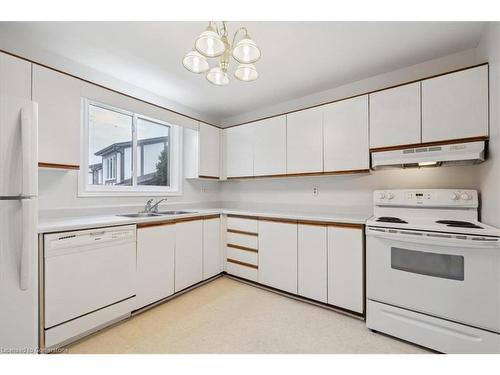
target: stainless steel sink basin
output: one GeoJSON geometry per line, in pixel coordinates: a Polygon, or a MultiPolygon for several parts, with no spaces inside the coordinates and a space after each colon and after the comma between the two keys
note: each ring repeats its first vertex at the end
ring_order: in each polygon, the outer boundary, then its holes
{"type": "Polygon", "coordinates": [[[188,214],[192,214],[197,212],[189,211],[160,211],[156,213],[162,215],[175,215],[188,214]]]}
{"type": "Polygon", "coordinates": [[[133,218],[150,217],[162,216],[158,213],[133,213],[131,214],[123,214],[117,215],[117,216],[133,218]]]}

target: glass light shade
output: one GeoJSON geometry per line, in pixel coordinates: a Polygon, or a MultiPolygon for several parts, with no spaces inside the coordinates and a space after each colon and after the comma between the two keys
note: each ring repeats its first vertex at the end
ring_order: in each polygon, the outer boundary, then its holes
{"type": "Polygon", "coordinates": [[[219,35],[218,35],[213,29],[209,28],[199,35],[195,43],[196,50],[202,54],[207,57],[216,57],[221,55],[225,50],[225,46],[219,35]]]}
{"type": "Polygon", "coordinates": [[[248,37],[241,40],[234,46],[232,54],[235,59],[239,62],[245,64],[250,64],[256,62],[260,58],[261,54],[260,50],[254,41],[248,37]]]}
{"type": "Polygon", "coordinates": [[[183,64],[186,69],[194,73],[203,73],[209,70],[209,64],[205,57],[196,51],[189,51],[185,56],[183,60],[183,64]]]}
{"type": "Polygon", "coordinates": [[[254,65],[252,64],[239,64],[234,74],[236,78],[242,81],[246,81],[247,82],[256,80],[258,77],[258,73],[254,65]]]}
{"type": "Polygon", "coordinates": [[[211,69],[207,73],[206,77],[209,82],[215,85],[219,86],[223,86],[228,85],[230,81],[227,72],[225,72],[219,67],[215,67],[211,69]]]}

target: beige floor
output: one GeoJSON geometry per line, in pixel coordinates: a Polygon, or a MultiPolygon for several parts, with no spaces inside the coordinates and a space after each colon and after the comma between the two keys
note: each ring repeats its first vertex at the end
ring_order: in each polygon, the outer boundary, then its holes
{"type": "Polygon", "coordinates": [[[236,281],[226,277],[222,277],[192,291],[110,328],[100,332],[68,348],[68,353],[273,353],[428,353],[421,348],[369,331],[364,322],[335,312],[282,296],[236,281]]]}

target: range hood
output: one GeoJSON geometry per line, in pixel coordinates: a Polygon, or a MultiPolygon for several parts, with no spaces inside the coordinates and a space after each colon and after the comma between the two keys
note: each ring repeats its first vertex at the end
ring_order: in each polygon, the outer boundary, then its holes
{"type": "Polygon", "coordinates": [[[467,165],[480,163],[484,161],[485,155],[485,141],[474,142],[429,146],[419,147],[397,150],[373,152],[371,155],[372,161],[372,169],[379,169],[393,167],[399,168],[412,167],[435,166],[467,165]]]}

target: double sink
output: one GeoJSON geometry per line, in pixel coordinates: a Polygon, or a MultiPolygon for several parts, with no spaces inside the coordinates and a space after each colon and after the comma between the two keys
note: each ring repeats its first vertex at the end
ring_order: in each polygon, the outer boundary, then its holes
{"type": "Polygon", "coordinates": [[[152,217],[168,215],[172,215],[193,214],[198,212],[190,211],[161,211],[157,212],[144,212],[128,214],[121,214],[116,216],[118,216],[131,218],[152,217]]]}

